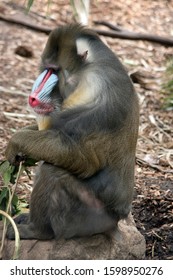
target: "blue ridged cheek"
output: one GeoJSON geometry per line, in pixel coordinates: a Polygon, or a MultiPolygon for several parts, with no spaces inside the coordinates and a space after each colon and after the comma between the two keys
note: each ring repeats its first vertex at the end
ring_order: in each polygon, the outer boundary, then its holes
{"type": "MultiPolygon", "coordinates": [[[[59,79],[58,80],[58,76],[53,73],[52,73],[45,83],[44,84],[41,90],[38,92],[37,97],[40,100],[42,100],[49,96],[54,87],[57,83],[59,79]]],[[[40,74],[34,83],[32,89],[32,93],[30,94],[34,94],[34,92],[36,92],[41,84],[48,71],[47,69],[40,74]]]]}
{"type": "Polygon", "coordinates": [[[35,81],[32,88],[32,93],[37,90],[37,89],[40,85],[43,79],[47,72],[47,70],[46,70],[42,72],[35,81]]]}

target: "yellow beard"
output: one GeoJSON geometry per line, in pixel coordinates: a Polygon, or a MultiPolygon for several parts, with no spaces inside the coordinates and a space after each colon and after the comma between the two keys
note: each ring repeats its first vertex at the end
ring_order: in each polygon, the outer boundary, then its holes
{"type": "Polygon", "coordinates": [[[48,116],[38,116],[37,118],[37,122],[39,130],[46,130],[50,128],[51,126],[51,118],[48,116]]]}

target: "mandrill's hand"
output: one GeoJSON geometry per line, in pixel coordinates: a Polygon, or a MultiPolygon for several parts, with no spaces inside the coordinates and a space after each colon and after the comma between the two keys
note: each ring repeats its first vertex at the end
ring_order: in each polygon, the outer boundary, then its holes
{"type": "Polygon", "coordinates": [[[26,156],[23,152],[22,148],[21,141],[19,141],[21,132],[17,133],[10,139],[10,140],[7,146],[5,153],[5,155],[8,161],[13,165],[19,165],[21,161],[25,161],[26,160],[26,156]]]}
{"type": "Polygon", "coordinates": [[[32,137],[34,132],[38,131],[38,126],[36,125],[34,126],[28,126],[24,128],[18,132],[13,135],[8,144],[5,153],[5,155],[8,161],[13,165],[19,165],[21,161],[26,161],[26,158],[33,158],[28,154],[27,143],[32,143],[32,137]]]}

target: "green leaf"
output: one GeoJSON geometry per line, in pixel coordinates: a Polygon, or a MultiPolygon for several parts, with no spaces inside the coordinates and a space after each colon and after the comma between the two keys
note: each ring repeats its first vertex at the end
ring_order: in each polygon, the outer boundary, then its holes
{"type": "Polygon", "coordinates": [[[27,202],[23,202],[19,201],[19,205],[20,209],[24,208],[28,208],[29,204],[27,202]]]}
{"type": "Polygon", "coordinates": [[[12,203],[14,207],[15,205],[15,208],[18,204],[18,200],[19,201],[18,197],[15,193],[12,199],[12,203]]]}
{"type": "Polygon", "coordinates": [[[0,173],[2,176],[4,183],[5,186],[7,186],[10,182],[13,183],[15,182],[15,180],[18,168],[17,169],[16,171],[16,167],[11,165],[8,161],[4,161],[0,163],[0,173]]]}
{"type": "Polygon", "coordinates": [[[0,193],[0,206],[2,203],[3,199],[6,199],[7,200],[9,195],[9,191],[7,187],[3,187],[0,193]]]}
{"type": "Polygon", "coordinates": [[[33,4],[34,0],[28,0],[27,5],[27,11],[29,12],[30,9],[33,4]]]}
{"type": "Polygon", "coordinates": [[[5,171],[9,168],[10,164],[7,160],[0,162],[0,174],[4,174],[5,171]]]}
{"type": "Polygon", "coordinates": [[[9,169],[5,172],[4,171],[3,177],[4,185],[7,186],[8,186],[9,182],[10,184],[11,177],[11,173],[9,169]]]}
{"type": "Polygon", "coordinates": [[[23,164],[25,166],[35,166],[37,161],[31,158],[27,158],[23,164]]]}

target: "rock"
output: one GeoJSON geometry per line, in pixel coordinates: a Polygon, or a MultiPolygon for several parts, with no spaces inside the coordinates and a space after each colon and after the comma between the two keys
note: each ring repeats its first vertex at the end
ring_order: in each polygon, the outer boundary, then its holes
{"type": "MultiPolygon", "coordinates": [[[[19,259],[28,260],[28,259],[37,260],[92,260],[98,259],[113,260],[117,259],[122,260],[143,259],[145,257],[145,253],[146,247],[144,237],[140,234],[135,225],[132,215],[129,215],[128,219],[119,221],[119,232],[113,233],[109,237],[108,235],[100,234],[90,237],[78,238],[67,240],[62,239],[57,241],[55,240],[48,241],[28,240],[21,240],[20,254],[19,259]]],[[[6,240],[3,255],[3,259],[11,259],[13,255],[14,247],[14,241],[6,240]]]]}

